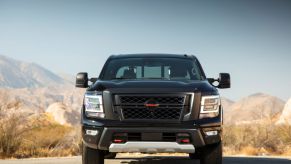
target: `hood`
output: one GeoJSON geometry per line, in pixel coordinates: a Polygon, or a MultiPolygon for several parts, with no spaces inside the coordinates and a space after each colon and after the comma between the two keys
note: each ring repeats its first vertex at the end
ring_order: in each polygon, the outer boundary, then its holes
{"type": "Polygon", "coordinates": [[[98,81],[87,90],[90,91],[101,91],[108,90],[112,92],[123,93],[151,93],[172,92],[217,92],[217,89],[211,85],[210,84],[207,80],[199,81],[176,81],[156,80],[117,80],[113,81],[98,81]]]}

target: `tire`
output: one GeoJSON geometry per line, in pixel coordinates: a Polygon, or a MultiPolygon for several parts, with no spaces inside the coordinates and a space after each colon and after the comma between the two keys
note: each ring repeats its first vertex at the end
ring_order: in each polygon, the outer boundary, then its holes
{"type": "Polygon", "coordinates": [[[193,160],[198,159],[199,159],[199,156],[195,153],[190,153],[189,156],[189,158],[193,160]]]}
{"type": "Polygon", "coordinates": [[[189,158],[193,160],[200,159],[201,155],[201,148],[197,148],[196,150],[195,148],[195,153],[191,153],[189,154],[189,158]]]}
{"type": "Polygon", "coordinates": [[[113,153],[107,152],[109,153],[105,154],[104,158],[107,159],[115,159],[117,154],[118,153],[113,153]]]}
{"type": "Polygon", "coordinates": [[[200,164],[222,164],[222,144],[220,141],[220,143],[212,145],[210,145],[204,148],[202,153],[201,156],[200,160],[200,164]]]}
{"type": "Polygon", "coordinates": [[[97,149],[93,149],[88,147],[83,144],[82,160],[82,164],[104,164],[104,155],[103,151],[97,149]]]}

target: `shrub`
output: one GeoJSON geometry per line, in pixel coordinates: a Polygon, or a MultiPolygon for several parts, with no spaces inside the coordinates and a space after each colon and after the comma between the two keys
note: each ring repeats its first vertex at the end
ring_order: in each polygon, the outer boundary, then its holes
{"type": "Polygon", "coordinates": [[[277,125],[266,123],[261,124],[243,125],[229,125],[224,127],[224,131],[223,138],[225,149],[230,154],[235,154],[258,155],[269,155],[267,154],[278,155],[283,154],[288,150],[285,148],[291,147],[291,126],[283,125],[277,125]]]}
{"type": "Polygon", "coordinates": [[[34,116],[24,117],[20,114],[9,114],[4,116],[3,112],[0,121],[0,157],[5,158],[13,157],[17,158],[38,157],[66,156],[74,155],[78,155],[80,151],[79,145],[80,143],[80,133],[79,128],[74,129],[74,128],[58,124],[51,120],[50,117],[45,114],[34,116]]]}
{"type": "Polygon", "coordinates": [[[8,157],[15,153],[18,150],[23,139],[22,136],[24,132],[28,130],[25,126],[22,125],[22,123],[23,119],[19,116],[13,115],[11,116],[7,116],[9,117],[4,120],[4,119],[1,120],[0,125],[0,150],[1,156],[8,156],[8,157]]]}

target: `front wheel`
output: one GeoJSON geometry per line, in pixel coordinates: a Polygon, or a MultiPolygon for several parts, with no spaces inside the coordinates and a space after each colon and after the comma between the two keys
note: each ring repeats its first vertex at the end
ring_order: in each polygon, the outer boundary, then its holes
{"type": "Polygon", "coordinates": [[[201,157],[202,148],[196,148],[195,151],[195,153],[191,153],[189,154],[189,158],[193,160],[200,159],[201,157]]]}
{"type": "Polygon", "coordinates": [[[100,150],[96,149],[93,149],[88,147],[83,144],[82,160],[82,164],[104,164],[104,152],[100,150]]]}
{"type": "Polygon", "coordinates": [[[222,143],[220,142],[217,144],[210,145],[204,148],[202,153],[201,156],[200,160],[200,164],[222,164],[222,143]]]}

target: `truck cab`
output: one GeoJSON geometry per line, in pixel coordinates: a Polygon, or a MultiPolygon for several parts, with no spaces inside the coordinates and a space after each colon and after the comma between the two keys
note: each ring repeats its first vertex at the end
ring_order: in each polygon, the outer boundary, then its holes
{"type": "Polygon", "coordinates": [[[86,72],[78,73],[76,77],[76,87],[87,88],[81,110],[82,118],[81,116],[83,151],[82,158],[83,164],[103,164],[106,158],[110,159],[115,158],[116,153],[130,152],[153,153],[187,153],[191,159],[199,159],[201,164],[222,164],[222,138],[223,110],[218,89],[230,88],[230,75],[227,73],[220,73],[218,78],[207,78],[197,58],[192,55],[164,54],[128,54],[126,55],[113,55],[108,58],[98,78],[89,78],[86,72]]]}

